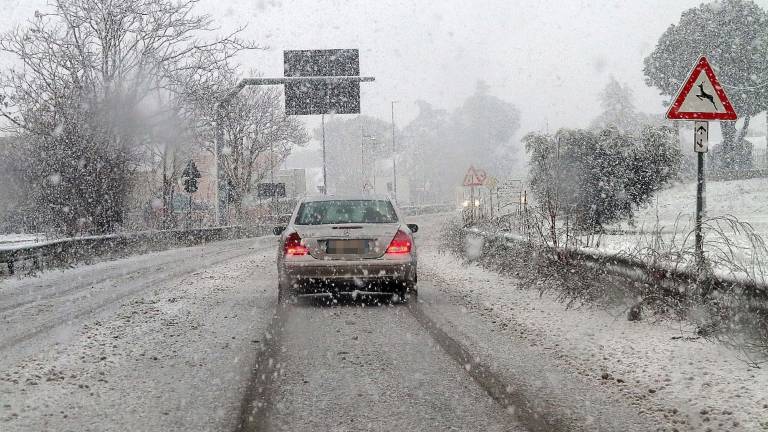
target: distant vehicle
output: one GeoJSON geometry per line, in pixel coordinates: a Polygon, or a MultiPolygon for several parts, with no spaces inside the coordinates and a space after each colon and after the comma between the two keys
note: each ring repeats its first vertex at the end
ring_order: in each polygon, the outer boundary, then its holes
{"type": "Polygon", "coordinates": [[[278,301],[283,304],[297,295],[319,293],[392,293],[404,301],[417,295],[417,256],[413,234],[419,230],[417,225],[404,223],[400,212],[389,198],[364,196],[344,198],[329,196],[305,198],[299,201],[287,226],[274,227],[274,234],[280,236],[277,263],[279,277],[278,286],[278,301]]]}

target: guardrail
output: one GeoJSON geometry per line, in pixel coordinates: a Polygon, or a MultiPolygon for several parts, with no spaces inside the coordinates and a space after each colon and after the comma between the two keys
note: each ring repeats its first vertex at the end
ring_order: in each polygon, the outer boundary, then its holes
{"type": "MultiPolygon", "coordinates": [[[[671,293],[679,293],[679,287],[695,285],[706,287],[706,291],[729,291],[735,289],[746,295],[756,298],[768,299],[768,285],[763,283],[729,274],[711,274],[699,275],[696,271],[689,267],[671,265],[665,262],[648,262],[635,257],[609,253],[603,251],[572,248],[556,248],[549,246],[539,246],[538,251],[553,259],[572,262],[578,265],[593,267],[599,267],[607,273],[627,279],[633,282],[655,285],[671,293]]],[[[465,234],[483,237],[486,241],[495,242],[497,246],[503,246],[510,247],[514,244],[531,244],[527,239],[521,236],[509,233],[489,232],[472,227],[463,229],[465,234]]]]}
{"type": "Polygon", "coordinates": [[[183,230],[147,231],[60,239],[42,242],[31,245],[0,247],[0,264],[7,264],[8,274],[14,274],[18,263],[31,261],[34,269],[77,262],[85,259],[113,254],[138,253],[178,246],[187,246],[209,242],[267,235],[271,232],[271,227],[255,227],[228,226],[183,230]]]}
{"type": "Polygon", "coordinates": [[[451,204],[434,204],[430,205],[410,206],[405,206],[399,207],[405,215],[412,216],[441,213],[456,210],[455,205],[451,204]]]}

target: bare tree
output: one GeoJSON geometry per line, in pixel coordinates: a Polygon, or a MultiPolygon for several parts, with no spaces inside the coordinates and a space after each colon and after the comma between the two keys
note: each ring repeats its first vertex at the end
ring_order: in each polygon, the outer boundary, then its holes
{"type": "Polygon", "coordinates": [[[219,77],[234,73],[232,58],[242,50],[256,47],[238,38],[239,29],[228,36],[212,38],[213,25],[210,16],[194,14],[195,0],[55,0],[47,12],[37,12],[27,25],[0,35],[0,50],[14,57],[17,67],[8,68],[0,78],[2,106],[0,112],[14,133],[27,136],[30,185],[39,202],[42,219],[53,221],[64,220],[67,232],[82,229],[109,231],[122,221],[130,175],[140,162],[141,147],[158,140],[158,130],[168,127],[169,118],[177,120],[178,128],[185,125],[188,111],[183,103],[187,94],[212,83],[219,77]],[[56,193],[49,193],[41,178],[60,178],[56,193]]]}
{"type": "MultiPolygon", "coordinates": [[[[273,88],[247,87],[231,100],[221,118],[224,135],[224,146],[221,166],[230,185],[230,192],[234,198],[234,207],[239,220],[244,222],[243,205],[243,198],[252,192],[254,186],[263,180],[286,159],[294,146],[302,146],[309,141],[309,136],[302,122],[297,118],[286,115],[281,99],[281,92],[273,88]]],[[[217,117],[216,106],[207,102],[218,99],[222,94],[214,95],[203,93],[197,96],[198,108],[196,122],[199,144],[215,155],[215,121],[217,117]]],[[[232,78],[224,89],[231,88],[237,80],[232,78]]],[[[217,90],[208,88],[209,92],[217,90]]]]}

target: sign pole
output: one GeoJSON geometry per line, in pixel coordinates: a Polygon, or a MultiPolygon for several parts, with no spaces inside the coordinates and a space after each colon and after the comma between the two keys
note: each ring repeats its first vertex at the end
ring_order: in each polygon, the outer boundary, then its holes
{"type": "Polygon", "coordinates": [[[474,225],[475,217],[475,205],[474,190],[474,186],[470,186],[470,206],[471,210],[470,215],[470,223],[474,225]]]}
{"type": "Polygon", "coordinates": [[[696,263],[699,268],[703,268],[704,262],[702,222],[705,212],[705,183],[704,160],[704,153],[702,152],[697,153],[698,158],[697,181],[696,223],[695,230],[695,247],[696,263]]]}
{"type": "Polygon", "coordinates": [[[490,215],[490,219],[493,219],[493,190],[491,189],[489,189],[489,201],[490,215]]]}
{"type": "Polygon", "coordinates": [[[706,205],[705,162],[705,154],[708,150],[708,129],[709,123],[706,121],[696,121],[694,124],[694,149],[697,154],[697,183],[696,206],[695,233],[695,256],[696,264],[699,269],[703,269],[705,264],[704,253],[704,243],[702,226],[706,211],[706,205]]]}
{"type": "Polygon", "coordinates": [[[483,186],[488,181],[495,181],[492,177],[488,177],[487,173],[483,170],[477,170],[471,165],[464,178],[463,187],[470,187],[470,201],[469,205],[471,208],[471,222],[474,223],[476,218],[480,216],[479,208],[479,202],[482,197],[482,192],[480,191],[477,197],[477,203],[476,205],[475,192],[475,186],[483,186]]]}

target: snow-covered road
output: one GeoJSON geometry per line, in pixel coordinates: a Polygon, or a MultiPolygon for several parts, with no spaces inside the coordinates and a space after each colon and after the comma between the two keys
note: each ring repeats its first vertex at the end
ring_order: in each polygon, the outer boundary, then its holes
{"type": "Polygon", "coordinates": [[[103,431],[232,430],[237,423],[243,390],[248,380],[258,346],[273,313],[275,301],[274,239],[249,239],[160,252],[61,271],[45,272],[41,277],[3,281],[0,290],[0,431],[103,431]]]}
{"type": "Polygon", "coordinates": [[[358,303],[334,307],[312,302],[303,302],[290,310],[281,339],[283,351],[276,359],[281,365],[282,374],[273,384],[272,407],[268,414],[268,429],[281,431],[360,430],[383,431],[444,431],[448,430],[525,431],[511,415],[486,394],[459,365],[446,355],[404,305],[362,306],[358,303]]]}
{"type": "Polygon", "coordinates": [[[566,311],[554,301],[518,286],[516,281],[461,262],[440,252],[437,240],[441,217],[414,217],[420,225],[420,302],[407,305],[352,301],[334,305],[307,299],[283,309],[276,307],[275,239],[248,239],[166,251],[46,273],[34,278],[4,280],[0,285],[0,425],[1,431],[101,431],[368,430],[611,431],[760,430],[759,416],[768,400],[758,392],[766,377],[733,361],[717,347],[667,338],[669,331],[646,324],[628,326],[599,311],[566,311]],[[730,377],[737,383],[741,400],[752,407],[742,412],[731,402],[713,408],[708,387],[730,377]],[[710,364],[707,377],[698,376],[694,365],[679,364],[671,380],[664,379],[670,356],[690,355],[704,356],[710,364]],[[703,393],[703,400],[692,394],[685,400],[685,388],[703,393]]]}

